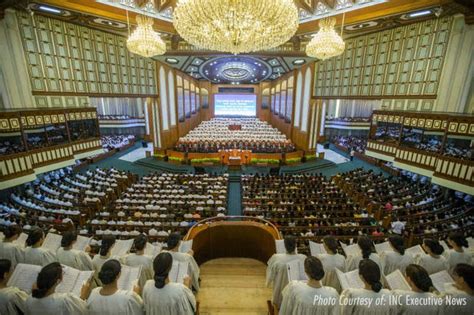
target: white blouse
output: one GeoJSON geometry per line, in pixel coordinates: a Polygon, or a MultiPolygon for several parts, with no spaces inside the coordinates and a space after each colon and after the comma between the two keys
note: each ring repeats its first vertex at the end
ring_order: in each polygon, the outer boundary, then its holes
{"type": "Polygon", "coordinates": [[[390,303],[391,292],[387,289],[383,289],[378,292],[372,290],[351,288],[343,291],[340,297],[341,311],[341,315],[392,315],[396,314],[396,306],[394,303],[390,303]],[[375,301],[385,301],[378,303],[375,301]]]}
{"type": "Polygon", "coordinates": [[[25,257],[24,262],[27,264],[39,265],[40,266],[45,266],[51,263],[56,261],[56,257],[55,254],[46,249],[40,247],[36,248],[31,247],[27,247],[24,252],[25,257]]]}
{"type": "Polygon", "coordinates": [[[440,256],[436,258],[431,256],[427,254],[420,254],[422,255],[418,255],[415,259],[415,263],[421,266],[426,269],[426,270],[430,275],[438,272],[444,270],[448,270],[448,263],[445,257],[441,256],[440,256]]]}
{"type": "Polygon", "coordinates": [[[398,269],[404,274],[407,266],[414,263],[414,257],[408,253],[404,253],[402,256],[399,252],[391,251],[385,251],[380,255],[381,261],[382,266],[383,265],[384,269],[383,271],[385,275],[387,275],[398,269]]]}
{"type": "Polygon", "coordinates": [[[24,313],[25,311],[25,302],[28,297],[28,294],[15,287],[7,287],[0,290],[0,314],[18,314],[17,309],[24,313]]]}
{"type": "Polygon", "coordinates": [[[143,291],[143,297],[146,315],[191,315],[195,313],[196,307],[196,300],[191,290],[182,284],[170,282],[160,289],[156,288],[153,279],[146,282],[143,291]]]}
{"type": "Polygon", "coordinates": [[[19,263],[25,262],[24,261],[24,251],[20,246],[15,244],[11,242],[0,242],[0,258],[3,259],[7,259],[11,261],[12,267],[14,267],[19,263]]]}
{"type": "Polygon", "coordinates": [[[339,295],[335,289],[331,287],[324,286],[320,288],[315,288],[308,286],[305,282],[299,281],[291,281],[284,289],[282,293],[282,302],[279,314],[284,315],[337,315],[339,312],[339,295]]]}
{"type": "Polygon", "coordinates": [[[42,315],[46,314],[63,315],[83,315],[87,314],[87,309],[86,302],[71,293],[54,293],[46,297],[38,299],[31,296],[28,297],[26,301],[26,307],[25,307],[27,315],[42,315]]]}
{"type": "Polygon", "coordinates": [[[101,287],[96,287],[91,293],[87,301],[87,306],[89,311],[89,315],[140,315],[144,314],[143,307],[143,301],[139,295],[132,291],[119,290],[112,295],[105,296],[100,294],[101,287]]]}
{"type": "Polygon", "coordinates": [[[79,270],[86,271],[94,270],[94,267],[92,263],[92,259],[90,257],[86,252],[73,249],[66,250],[62,247],[58,249],[56,254],[58,262],[62,264],[66,265],[79,270]]]}
{"type": "Polygon", "coordinates": [[[344,256],[340,254],[319,254],[315,256],[321,261],[325,272],[325,276],[322,280],[322,284],[325,286],[334,287],[338,292],[342,291],[335,271],[336,268],[345,273],[345,268],[346,260],[344,256]]]}

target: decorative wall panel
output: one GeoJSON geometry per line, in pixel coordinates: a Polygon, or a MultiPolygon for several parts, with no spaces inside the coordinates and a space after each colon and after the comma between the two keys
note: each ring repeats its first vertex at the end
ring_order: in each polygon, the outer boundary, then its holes
{"type": "MultiPolygon", "coordinates": [[[[143,58],[128,52],[123,37],[57,20],[38,15],[31,16],[25,12],[17,11],[18,21],[33,92],[119,94],[131,94],[156,95],[155,62],[150,59],[143,58]]],[[[42,104],[43,101],[36,99],[37,105],[42,104]]]]}
{"type": "Polygon", "coordinates": [[[437,19],[433,19],[420,23],[412,24],[386,31],[346,40],[346,50],[341,56],[318,62],[315,72],[315,80],[314,97],[360,96],[436,96],[453,18],[451,17],[437,19]]]}

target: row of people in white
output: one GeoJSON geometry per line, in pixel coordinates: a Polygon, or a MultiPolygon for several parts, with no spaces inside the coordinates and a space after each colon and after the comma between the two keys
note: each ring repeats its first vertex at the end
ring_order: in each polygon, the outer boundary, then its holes
{"type": "MultiPolygon", "coordinates": [[[[374,246],[371,240],[365,236],[359,237],[357,243],[360,250],[358,254],[345,256],[338,253],[338,242],[334,237],[328,236],[323,239],[323,244],[327,254],[317,254],[316,256],[323,264],[325,271],[325,276],[321,279],[323,284],[331,287],[341,293],[341,286],[336,274],[336,269],[344,272],[357,269],[363,260],[369,259],[376,264],[382,275],[386,275],[398,269],[403,273],[409,264],[417,264],[426,270],[429,275],[447,269],[452,275],[457,264],[473,264],[472,253],[465,251],[462,247],[468,247],[467,241],[460,232],[449,235],[448,242],[452,248],[446,252],[445,256],[442,255],[444,250],[437,240],[425,239],[422,246],[426,253],[414,256],[405,253],[404,240],[399,236],[390,236],[389,241],[393,251],[383,251],[381,255],[373,252],[374,246]]],[[[282,301],[282,291],[288,283],[287,268],[288,263],[295,260],[303,261],[307,256],[296,253],[296,239],[289,235],[284,241],[287,254],[274,254],[268,262],[267,275],[267,285],[273,284],[273,296],[272,300],[275,305],[280,306],[282,301]]]]}
{"type": "Polygon", "coordinates": [[[121,263],[115,259],[110,259],[102,265],[98,275],[102,285],[93,289],[90,281],[84,284],[81,290],[80,296],[69,293],[55,293],[56,287],[62,282],[63,272],[61,264],[57,262],[50,263],[42,268],[30,295],[14,287],[7,287],[7,282],[13,269],[9,260],[0,259],[0,314],[12,314],[41,315],[46,314],[69,315],[98,314],[103,315],[115,314],[132,315],[150,314],[155,315],[170,314],[168,315],[194,314],[197,310],[195,297],[190,289],[190,283],[189,278],[185,278],[183,284],[170,282],[169,275],[174,258],[169,252],[163,252],[154,258],[152,265],[155,279],[146,281],[142,291],[139,286],[135,286],[132,291],[118,289],[118,283],[121,273],[121,263]]]}

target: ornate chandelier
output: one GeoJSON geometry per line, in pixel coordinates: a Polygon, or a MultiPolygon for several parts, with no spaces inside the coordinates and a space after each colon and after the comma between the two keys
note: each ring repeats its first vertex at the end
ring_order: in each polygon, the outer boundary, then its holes
{"type": "Polygon", "coordinates": [[[335,17],[330,17],[319,21],[320,30],[313,37],[306,47],[306,52],[308,56],[317,58],[323,60],[337,56],[343,53],[345,49],[345,44],[342,38],[336,32],[334,28],[336,21],[335,17]]]}
{"type": "Polygon", "coordinates": [[[279,46],[289,40],[296,32],[298,25],[298,11],[293,0],[179,0],[173,14],[173,25],[181,37],[191,44],[200,48],[238,54],[265,50],[279,46]]]}
{"type": "Polygon", "coordinates": [[[153,30],[153,19],[147,16],[142,16],[138,15],[136,18],[137,23],[137,27],[129,37],[127,40],[127,47],[130,52],[146,57],[152,57],[158,55],[163,55],[166,51],[166,45],[163,41],[158,33],[153,30]]]}

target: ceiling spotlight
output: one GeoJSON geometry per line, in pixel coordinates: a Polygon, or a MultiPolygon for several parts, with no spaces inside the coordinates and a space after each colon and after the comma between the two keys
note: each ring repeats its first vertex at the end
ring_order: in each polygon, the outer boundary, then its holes
{"type": "Polygon", "coordinates": [[[295,65],[301,65],[305,63],[307,61],[303,59],[297,59],[292,62],[294,66],[295,65]]]}
{"type": "Polygon", "coordinates": [[[432,12],[431,10],[422,10],[424,11],[413,12],[415,13],[410,13],[408,16],[411,18],[419,17],[421,16],[425,16],[433,13],[432,12]]]}
{"type": "Polygon", "coordinates": [[[37,8],[40,10],[47,12],[56,14],[60,14],[62,11],[57,9],[42,5],[41,5],[37,8]]]}
{"type": "Polygon", "coordinates": [[[170,64],[177,64],[179,61],[175,58],[166,58],[165,61],[170,64]]]}

